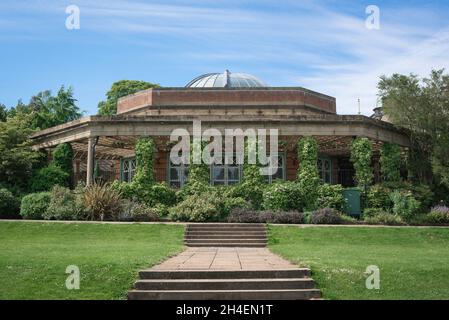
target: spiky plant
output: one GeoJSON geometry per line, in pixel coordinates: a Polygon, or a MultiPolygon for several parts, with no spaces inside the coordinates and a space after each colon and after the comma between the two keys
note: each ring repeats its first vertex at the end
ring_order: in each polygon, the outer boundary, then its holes
{"type": "Polygon", "coordinates": [[[121,209],[122,203],[122,198],[121,193],[112,188],[109,183],[101,184],[95,183],[85,188],[83,198],[87,212],[89,220],[108,220],[112,219],[117,216],[121,209]]]}

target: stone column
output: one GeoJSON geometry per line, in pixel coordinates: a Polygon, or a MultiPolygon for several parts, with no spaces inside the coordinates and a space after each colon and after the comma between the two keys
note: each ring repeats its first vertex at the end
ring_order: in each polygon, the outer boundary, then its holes
{"type": "Polygon", "coordinates": [[[92,137],[88,139],[88,147],[87,168],[87,172],[86,185],[91,185],[93,182],[94,171],[95,163],[95,150],[96,144],[98,140],[98,137],[92,137]]]}

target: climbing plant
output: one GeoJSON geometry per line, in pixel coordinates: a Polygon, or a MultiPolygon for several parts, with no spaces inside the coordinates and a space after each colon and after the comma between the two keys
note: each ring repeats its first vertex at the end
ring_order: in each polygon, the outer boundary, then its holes
{"type": "Polygon", "coordinates": [[[351,161],[353,164],[355,171],[355,177],[358,187],[364,188],[372,184],[373,178],[373,169],[371,165],[372,151],[372,142],[367,138],[357,138],[352,142],[351,149],[351,161]]]}
{"type": "Polygon", "coordinates": [[[318,150],[318,145],[316,139],[312,137],[305,137],[298,140],[297,153],[298,151],[299,166],[297,174],[297,178],[306,210],[312,210],[316,208],[318,196],[318,189],[320,182],[317,166],[318,150]]]}
{"type": "Polygon", "coordinates": [[[133,183],[142,185],[153,184],[154,182],[154,171],[153,173],[154,162],[155,144],[153,139],[145,137],[138,139],[135,149],[136,155],[136,172],[133,178],[133,183]]]}
{"type": "Polygon", "coordinates": [[[399,182],[401,179],[400,175],[401,159],[401,149],[399,145],[391,143],[384,143],[381,148],[380,152],[380,156],[381,172],[383,180],[389,182],[399,182]]]}

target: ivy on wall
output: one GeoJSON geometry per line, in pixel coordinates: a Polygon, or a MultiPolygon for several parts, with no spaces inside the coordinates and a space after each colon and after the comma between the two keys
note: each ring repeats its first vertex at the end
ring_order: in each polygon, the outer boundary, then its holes
{"type": "Polygon", "coordinates": [[[351,161],[353,164],[355,171],[355,176],[356,182],[359,187],[364,188],[372,184],[373,178],[373,169],[371,165],[372,151],[372,142],[367,138],[360,138],[360,137],[353,140],[351,147],[351,161]]]}
{"type": "Polygon", "coordinates": [[[316,208],[318,196],[318,189],[320,182],[317,166],[318,150],[318,145],[316,139],[312,137],[306,137],[298,140],[297,150],[298,154],[299,166],[297,174],[297,178],[304,202],[306,205],[306,210],[312,210],[316,208]]]}
{"type": "Polygon", "coordinates": [[[380,152],[380,156],[381,172],[383,180],[387,182],[399,182],[401,179],[400,173],[401,161],[401,149],[399,145],[391,143],[384,143],[381,148],[380,152]]]}
{"type": "Polygon", "coordinates": [[[139,138],[136,144],[135,150],[136,154],[136,172],[133,179],[133,182],[139,185],[146,185],[154,183],[154,163],[155,143],[152,138],[144,137],[146,138],[139,138]]]}

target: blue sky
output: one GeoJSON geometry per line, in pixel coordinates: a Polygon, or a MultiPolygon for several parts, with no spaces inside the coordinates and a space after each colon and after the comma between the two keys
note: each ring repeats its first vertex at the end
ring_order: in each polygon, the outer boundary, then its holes
{"type": "Polygon", "coordinates": [[[229,71],[252,73],[273,86],[301,86],[337,97],[337,111],[342,114],[357,114],[357,99],[361,98],[362,112],[369,115],[376,104],[376,85],[380,74],[413,73],[425,76],[433,68],[449,68],[449,3],[445,1],[361,1],[239,0],[172,1],[114,0],[58,0],[1,0],[0,5],[0,103],[13,107],[19,98],[27,102],[32,95],[46,89],[57,90],[62,84],[73,87],[79,106],[89,114],[96,114],[97,104],[114,81],[125,79],[145,80],[167,86],[183,86],[191,79],[203,73],[229,71]],[[81,30],[66,30],[66,6],[76,4],[81,10],[81,30]],[[380,8],[380,30],[370,30],[365,27],[365,7],[374,4],[380,8]]]}

